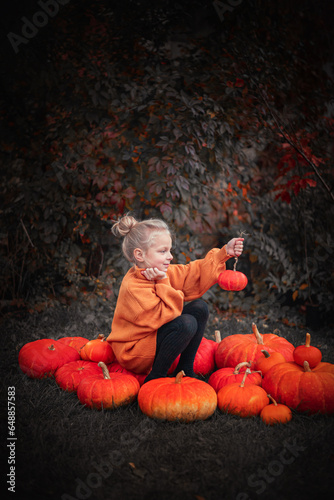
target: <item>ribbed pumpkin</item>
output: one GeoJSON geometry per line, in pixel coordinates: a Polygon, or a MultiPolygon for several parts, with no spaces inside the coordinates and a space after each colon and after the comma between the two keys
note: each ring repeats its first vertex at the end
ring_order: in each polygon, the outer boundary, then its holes
{"type": "Polygon", "coordinates": [[[303,366],[306,360],[309,364],[310,368],[314,368],[316,366],[321,362],[322,356],[321,351],[317,348],[311,345],[311,337],[309,333],[306,333],[306,339],[305,344],[296,347],[293,353],[294,361],[301,366],[303,366]]]}
{"type": "Polygon", "coordinates": [[[334,414],[334,365],[327,363],[320,363],[313,369],[310,368],[306,360],[303,367],[293,362],[281,363],[274,366],[270,369],[263,379],[262,386],[276,401],[286,405],[293,409],[302,412],[329,414],[334,414]]]}
{"type": "Polygon", "coordinates": [[[238,261],[238,257],[235,257],[235,261],[234,265],[233,270],[226,270],[219,274],[218,279],[218,285],[223,289],[229,291],[238,291],[242,290],[247,286],[248,282],[246,275],[236,270],[237,263],[238,261]]]}
{"type": "Polygon", "coordinates": [[[272,425],[282,423],[286,423],[292,419],[292,414],[291,409],[287,406],[282,404],[278,404],[274,398],[268,393],[268,397],[273,403],[268,405],[261,410],[260,414],[260,418],[268,425],[272,425]]]}
{"type": "MultiPolygon", "coordinates": [[[[212,373],[208,381],[209,385],[211,385],[217,393],[223,387],[228,384],[237,383],[241,383],[243,379],[246,368],[250,368],[251,364],[247,362],[243,362],[238,364],[235,368],[230,367],[224,368],[219,369],[212,373]]],[[[244,384],[250,384],[261,385],[262,379],[261,374],[256,372],[252,372],[248,374],[244,384]]]]}
{"type": "Polygon", "coordinates": [[[287,361],[293,361],[293,356],[294,346],[284,338],[272,333],[260,335],[256,325],[253,322],[252,327],[253,334],[236,334],[228,336],[222,339],[216,351],[215,358],[216,364],[218,368],[229,367],[235,367],[239,362],[246,361],[253,363],[260,357],[263,355],[261,351],[264,349],[269,353],[276,352],[280,352],[287,361]]]}
{"type": "Polygon", "coordinates": [[[83,405],[99,410],[104,409],[114,409],[118,407],[130,404],[136,397],[140,388],[138,380],[131,375],[118,373],[109,373],[107,366],[103,362],[99,362],[98,365],[102,371],[100,374],[84,378],[80,383],[77,390],[77,394],[80,401],[83,405]]]}
{"type": "Polygon", "coordinates": [[[57,340],[76,349],[79,353],[80,355],[80,352],[83,346],[87,343],[88,343],[89,339],[83,337],[77,336],[70,336],[66,337],[62,337],[57,340]]]}
{"type": "Polygon", "coordinates": [[[241,383],[235,383],[226,385],[219,390],[217,396],[218,401],[217,404],[219,409],[223,412],[225,412],[242,417],[251,417],[259,414],[264,407],[269,404],[269,402],[266,391],[260,386],[252,384],[245,384],[246,378],[251,371],[247,368],[241,383]]]}
{"type": "Polygon", "coordinates": [[[98,364],[90,361],[76,360],[65,364],[56,370],[55,375],[55,379],[58,385],[64,390],[71,392],[76,392],[78,386],[82,379],[88,376],[97,375],[101,374],[101,369],[98,364]]]}
{"type": "Polygon", "coordinates": [[[84,345],[80,352],[81,358],[86,361],[103,362],[107,364],[112,362],[116,358],[110,345],[106,340],[104,335],[100,334],[97,339],[91,340],[84,345]]]}
{"type": "Polygon", "coordinates": [[[210,417],[214,412],[217,406],[217,395],[213,388],[205,382],[189,377],[184,376],[184,372],[181,371],[174,377],[161,378],[152,380],[142,385],[138,394],[138,403],[141,410],[144,414],[152,418],[161,420],[191,422],[197,420],[204,420],[210,417]]]}
{"type": "Polygon", "coordinates": [[[55,372],[58,368],[66,363],[77,360],[81,357],[74,348],[52,339],[41,339],[25,344],[20,350],[18,360],[19,365],[22,371],[30,378],[43,378],[53,376],[55,372]]]}
{"type": "Polygon", "coordinates": [[[219,274],[218,279],[218,285],[223,289],[229,291],[241,291],[247,286],[248,282],[246,275],[238,271],[234,270],[226,270],[219,274]]]}
{"type": "Polygon", "coordinates": [[[263,356],[258,358],[254,366],[254,370],[259,371],[262,373],[262,378],[268,372],[270,368],[276,364],[284,362],[286,362],[286,360],[282,354],[278,352],[273,352],[270,354],[265,350],[264,349],[260,351],[262,352],[263,356]]]}

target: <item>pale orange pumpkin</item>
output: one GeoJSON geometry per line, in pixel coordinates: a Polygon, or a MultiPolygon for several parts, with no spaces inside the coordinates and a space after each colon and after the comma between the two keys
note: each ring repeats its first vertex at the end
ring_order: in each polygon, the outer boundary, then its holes
{"type": "Polygon", "coordinates": [[[186,377],[182,371],[175,377],[170,377],[155,379],[149,381],[142,385],[138,394],[138,403],[141,410],[144,414],[152,418],[160,420],[190,422],[196,420],[204,420],[210,417],[214,412],[217,406],[217,395],[213,388],[205,382],[191,377],[186,377]]]}

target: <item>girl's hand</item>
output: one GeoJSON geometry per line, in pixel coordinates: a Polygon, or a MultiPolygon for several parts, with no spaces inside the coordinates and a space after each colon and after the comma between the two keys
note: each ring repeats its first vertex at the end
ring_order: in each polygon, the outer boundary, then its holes
{"type": "Polygon", "coordinates": [[[140,271],[147,280],[165,279],[167,275],[166,274],[165,272],[161,271],[157,268],[148,268],[143,271],[140,271]]]}
{"type": "Polygon", "coordinates": [[[227,243],[226,247],[227,253],[231,256],[235,257],[239,257],[242,254],[243,250],[243,244],[244,238],[233,238],[227,243]]]}

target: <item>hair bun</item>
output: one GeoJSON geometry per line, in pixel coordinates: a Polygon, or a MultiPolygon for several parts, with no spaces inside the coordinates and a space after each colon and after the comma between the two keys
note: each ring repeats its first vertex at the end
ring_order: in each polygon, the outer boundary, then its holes
{"type": "Polygon", "coordinates": [[[113,225],[111,230],[113,234],[117,237],[125,237],[138,222],[134,217],[127,215],[126,215],[113,225]]]}

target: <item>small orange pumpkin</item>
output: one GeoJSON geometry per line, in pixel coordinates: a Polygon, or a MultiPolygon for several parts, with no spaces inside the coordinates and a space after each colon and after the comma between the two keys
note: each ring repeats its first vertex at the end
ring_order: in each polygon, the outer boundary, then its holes
{"type": "Polygon", "coordinates": [[[81,358],[84,360],[97,362],[101,361],[107,364],[112,362],[116,358],[110,344],[106,340],[104,335],[100,334],[97,339],[91,340],[84,345],[80,352],[81,358]]]}
{"type": "Polygon", "coordinates": [[[77,394],[80,401],[83,405],[100,410],[103,409],[112,409],[129,404],[136,398],[140,387],[137,379],[131,375],[118,373],[109,373],[107,366],[102,361],[97,364],[103,370],[100,374],[83,378],[78,387],[77,394]]]}
{"type": "Polygon", "coordinates": [[[269,404],[269,402],[266,391],[260,386],[252,384],[245,384],[246,378],[251,371],[247,368],[242,380],[241,384],[235,383],[226,385],[220,389],[217,395],[218,401],[218,407],[221,411],[242,417],[251,417],[259,414],[264,407],[269,404]]]}
{"type": "Polygon", "coordinates": [[[321,351],[317,348],[311,345],[311,337],[309,333],[306,333],[306,339],[305,344],[296,347],[293,353],[294,361],[301,366],[303,366],[306,360],[309,364],[310,368],[314,368],[316,366],[321,362],[322,356],[321,351]]]}
{"type": "Polygon", "coordinates": [[[273,352],[269,354],[265,349],[264,349],[260,351],[263,353],[263,357],[259,357],[255,363],[254,369],[261,372],[262,373],[262,377],[264,377],[271,367],[279,363],[286,362],[286,360],[283,355],[279,352],[273,352]]]}
{"type": "Polygon", "coordinates": [[[191,422],[197,420],[204,420],[210,417],[216,409],[217,405],[217,395],[213,388],[205,382],[191,377],[186,377],[183,370],[174,377],[169,377],[150,380],[141,387],[138,396],[138,403],[141,410],[144,414],[152,418],[161,420],[191,422]]]}
{"type": "Polygon", "coordinates": [[[268,425],[272,425],[280,423],[286,423],[292,419],[292,414],[291,409],[287,406],[282,404],[278,404],[274,398],[268,393],[268,397],[272,402],[273,404],[266,405],[260,412],[260,418],[268,425]]]}
{"type": "Polygon", "coordinates": [[[236,256],[234,265],[233,270],[226,270],[219,274],[218,279],[218,285],[223,289],[229,291],[241,291],[247,286],[248,282],[246,275],[238,271],[236,271],[236,267],[238,259],[236,256]]]}

